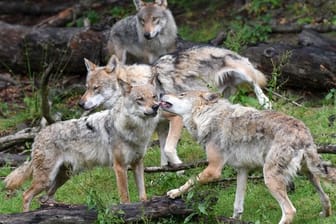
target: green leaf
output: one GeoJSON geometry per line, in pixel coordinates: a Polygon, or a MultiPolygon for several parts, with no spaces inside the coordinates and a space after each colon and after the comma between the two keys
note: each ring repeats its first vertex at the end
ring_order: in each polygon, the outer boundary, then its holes
{"type": "Polygon", "coordinates": [[[198,209],[201,214],[208,215],[208,213],[207,213],[205,204],[202,203],[198,205],[198,209]]]}

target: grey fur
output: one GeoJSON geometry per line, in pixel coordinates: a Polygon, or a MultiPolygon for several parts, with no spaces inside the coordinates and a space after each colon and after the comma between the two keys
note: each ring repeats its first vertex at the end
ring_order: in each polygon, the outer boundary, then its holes
{"type": "Polygon", "coordinates": [[[117,22],[111,29],[108,45],[110,55],[114,54],[124,63],[126,63],[126,54],[128,53],[134,56],[141,61],[147,63],[152,63],[161,55],[175,51],[177,32],[177,27],[173,16],[170,10],[166,6],[166,1],[159,1],[155,3],[146,3],[142,1],[134,1],[137,11],[136,15],[127,17],[117,22]]]}
{"type": "Polygon", "coordinates": [[[220,178],[222,169],[227,164],[237,169],[237,187],[233,215],[234,219],[242,217],[247,178],[249,171],[259,168],[263,169],[265,183],[272,195],[278,202],[282,210],[282,217],[279,223],[283,224],[292,223],[296,210],[287,195],[286,186],[300,169],[307,176],[319,194],[323,209],[322,214],[328,217],[331,213],[331,207],[329,197],[323,190],[320,183],[320,177],[336,183],[336,169],[320,159],[317,150],[310,132],[303,122],[284,114],[273,111],[259,111],[253,108],[234,105],[223,99],[217,99],[213,93],[201,91],[189,91],[178,96],[169,94],[162,97],[161,106],[164,110],[181,115],[185,126],[194,138],[205,147],[209,164],[207,168],[195,178],[191,178],[182,186],[167,193],[170,197],[175,198],[186,192],[197,182],[206,183],[220,178]]]}
{"type": "Polygon", "coordinates": [[[129,166],[134,167],[135,177],[139,192],[139,196],[141,200],[145,200],[146,196],[143,177],[143,158],[147,148],[148,143],[156,127],[159,118],[156,116],[158,107],[158,99],[155,100],[156,92],[152,85],[146,84],[133,87],[121,80],[117,81],[123,90],[120,96],[111,109],[96,113],[89,116],[78,119],[74,119],[55,123],[41,130],[35,138],[32,151],[32,159],[28,165],[24,164],[6,177],[5,181],[7,190],[12,190],[20,186],[25,180],[31,176],[33,177],[31,186],[28,190],[24,192],[23,205],[25,211],[29,210],[30,203],[34,196],[45,190],[47,193],[47,200],[52,199],[57,189],[62,185],[70,178],[69,171],[76,173],[77,172],[95,166],[114,166],[117,177],[118,188],[122,202],[129,202],[126,173],[129,166]]]}

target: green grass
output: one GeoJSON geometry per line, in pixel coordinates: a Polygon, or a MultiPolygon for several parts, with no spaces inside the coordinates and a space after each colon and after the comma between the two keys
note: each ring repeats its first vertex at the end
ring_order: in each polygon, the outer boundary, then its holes
{"type": "MultiPolygon", "coordinates": [[[[195,6],[193,1],[181,1],[173,0],[168,5],[184,8],[187,19],[184,24],[179,24],[179,32],[184,39],[195,41],[206,41],[213,38],[220,30],[229,31],[225,46],[239,52],[246,44],[267,40],[270,27],[267,23],[269,16],[268,12],[279,4],[278,0],[267,1],[261,0],[252,1],[248,13],[255,16],[257,21],[244,21],[242,17],[235,15],[231,15],[233,21],[227,21],[222,17],[219,6],[226,6],[224,0],[209,4],[209,1],[200,1],[200,9],[206,9],[213,17],[198,23],[199,12],[191,8],[195,6]]],[[[113,170],[105,167],[98,167],[74,176],[62,187],[56,192],[56,199],[65,203],[78,204],[85,204],[99,208],[99,223],[118,223],[120,220],[105,214],[105,208],[119,202],[115,177],[113,170]]],[[[310,129],[317,143],[325,143],[336,144],[335,127],[328,127],[328,117],[336,113],[335,92],[330,91],[328,99],[315,102],[300,102],[305,107],[297,107],[288,102],[281,99],[274,103],[274,109],[293,116],[303,121],[310,129]]],[[[201,198],[200,203],[192,203],[195,213],[210,217],[221,216],[231,216],[233,211],[233,204],[236,185],[235,181],[196,186],[190,193],[183,196],[186,200],[201,198]],[[207,199],[213,197],[218,198],[218,202],[211,206],[207,199]]],[[[277,203],[269,193],[262,180],[250,180],[248,184],[245,202],[243,220],[259,223],[277,223],[281,216],[281,211],[277,203]]],[[[321,207],[318,196],[307,179],[299,175],[294,182],[296,188],[294,192],[290,192],[289,196],[297,209],[297,214],[293,223],[320,223],[327,224],[336,223],[336,215],[326,218],[321,218],[319,214],[321,207]]],[[[187,170],[182,176],[175,173],[161,173],[145,174],[147,196],[151,197],[164,194],[169,190],[177,187],[184,183],[190,177],[198,174],[203,168],[187,170]]],[[[12,107],[1,103],[0,108],[10,118],[0,119],[0,130],[6,130],[29,119],[36,118],[35,101],[29,98],[25,101],[28,109],[12,107]]],[[[179,156],[185,162],[191,162],[205,159],[205,154],[201,147],[192,140],[188,133],[184,132],[178,147],[179,156]]],[[[7,199],[4,191],[0,191],[0,213],[13,213],[21,211],[22,201],[21,197],[22,193],[30,184],[26,183],[13,198],[7,199]]],[[[62,96],[52,104],[54,108],[70,115],[64,115],[66,119],[79,116],[78,110],[74,106],[69,112],[67,99],[77,96],[62,96]]],[[[149,148],[145,158],[145,166],[159,166],[160,154],[157,145],[149,148]]],[[[329,195],[335,212],[336,212],[336,191],[335,185],[323,183],[324,188],[329,195]]],[[[300,15],[310,11],[301,3],[287,5],[291,14],[300,15]]],[[[132,5],[130,9],[125,9],[121,7],[113,7],[109,13],[120,19],[134,9],[132,5]]],[[[231,100],[257,106],[255,98],[247,97],[243,91],[243,94],[232,97],[231,100]]],[[[131,201],[139,201],[132,173],[129,171],[129,185],[131,201]]],[[[225,167],[222,174],[222,178],[235,177],[233,168],[225,167]]],[[[174,217],[169,217],[154,223],[180,223],[184,221],[174,217]]],[[[93,12],[87,12],[87,16],[94,22],[100,19],[99,15],[93,12]]],[[[5,177],[10,171],[9,167],[0,168],[0,177],[5,177]]],[[[329,160],[336,164],[336,155],[323,155],[324,158],[329,160]]],[[[287,97],[293,100],[298,100],[299,96],[282,93],[287,97]]],[[[299,22],[309,22],[310,17],[305,16],[299,22]]],[[[35,199],[31,209],[36,209],[38,205],[35,199]]],[[[1,180],[0,189],[4,187],[1,180]]],[[[275,91],[278,84],[273,85],[275,91]]],[[[77,102],[76,98],[69,101],[77,102]]],[[[335,6],[330,11],[335,12],[335,6]]],[[[336,22],[335,15],[332,22],[336,22]]],[[[259,171],[254,175],[260,175],[259,171]]],[[[211,223],[217,223],[213,219],[211,223]]],[[[195,223],[191,219],[190,223],[195,223]]]]}
{"type": "MultiPolygon", "coordinates": [[[[99,217],[100,223],[118,222],[118,219],[105,214],[105,208],[112,204],[117,204],[119,200],[115,178],[113,170],[105,167],[99,167],[79,174],[70,179],[64,186],[59,189],[56,195],[57,200],[67,203],[78,204],[85,204],[99,208],[100,213],[99,217]]],[[[196,186],[192,192],[192,197],[188,194],[183,196],[187,201],[191,198],[199,199],[201,194],[203,202],[190,204],[194,209],[196,214],[203,214],[203,217],[231,216],[233,211],[233,204],[236,184],[234,180],[230,182],[213,183],[208,185],[196,186]],[[214,205],[210,206],[206,199],[211,197],[215,197],[219,199],[214,205]]],[[[277,203],[269,193],[262,180],[249,180],[245,203],[245,208],[243,219],[257,223],[277,223],[281,217],[281,213],[277,203]]],[[[303,120],[311,130],[318,142],[329,142],[336,143],[335,138],[325,137],[335,133],[334,127],[329,127],[326,118],[336,112],[336,107],[332,105],[321,105],[318,107],[308,106],[301,108],[294,106],[289,103],[278,101],[275,105],[275,109],[286,113],[303,120]]],[[[297,209],[297,213],[294,223],[324,223],[329,224],[336,222],[336,216],[332,216],[328,218],[323,218],[319,216],[321,208],[318,196],[309,182],[304,176],[298,176],[295,180],[295,191],[289,193],[290,198],[297,209]]],[[[175,173],[161,173],[145,174],[147,193],[149,198],[159,195],[163,195],[169,190],[177,187],[184,183],[188,178],[199,173],[204,168],[198,168],[187,170],[182,176],[175,173]]],[[[185,130],[178,147],[178,152],[183,161],[190,162],[205,159],[205,154],[201,147],[192,140],[185,130]]],[[[10,199],[5,199],[5,193],[1,190],[0,197],[3,201],[0,206],[0,213],[7,213],[20,212],[22,203],[21,199],[21,195],[24,189],[28,188],[29,183],[26,183],[24,187],[17,192],[16,196],[10,199]]],[[[148,149],[145,159],[145,166],[158,166],[160,157],[158,146],[154,146],[148,149]]],[[[324,187],[331,199],[334,212],[336,209],[336,193],[335,186],[328,183],[323,183],[324,187]]],[[[129,185],[131,201],[138,201],[137,191],[134,181],[132,172],[129,172],[129,185]]],[[[223,172],[223,178],[234,177],[236,173],[230,168],[226,167],[223,172]]],[[[160,223],[169,223],[184,222],[173,218],[167,218],[160,221],[160,223]]],[[[0,175],[4,176],[8,174],[10,169],[6,167],[0,170],[0,175]]],[[[325,158],[332,160],[336,165],[336,160],[334,155],[329,155],[325,158]]],[[[33,209],[37,208],[37,204],[35,200],[33,204],[33,209]]],[[[260,172],[256,172],[255,175],[260,175],[260,172]]],[[[1,183],[0,188],[4,187],[1,183]]],[[[147,220],[146,223],[152,223],[147,220]]],[[[190,223],[193,223],[192,218],[190,223]]]]}

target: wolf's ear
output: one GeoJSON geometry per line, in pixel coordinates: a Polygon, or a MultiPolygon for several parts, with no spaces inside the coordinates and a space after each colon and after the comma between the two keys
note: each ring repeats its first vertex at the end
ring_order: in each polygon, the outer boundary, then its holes
{"type": "Polygon", "coordinates": [[[87,69],[87,71],[93,71],[96,67],[96,65],[92,62],[89,60],[85,58],[84,59],[85,65],[87,69]]]}
{"type": "Polygon", "coordinates": [[[206,92],[204,93],[200,96],[204,97],[202,98],[211,103],[216,103],[218,101],[219,95],[216,93],[206,92]]]}
{"type": "Polygon", "coordinates": [[[106,72],[110,73],[114,71],[118,65],[119,63],[119,62],[118,58],[114,55],[112,55],[109,60],[105,68],[106,72]]]}
{"type": "Polygon", "coordinates": [[[123,96],[127,95],[131,92],[132,88],[132,86],[127,82],[119,78],[117,78],[117,81],[120,88],[123,96]]]}
{"type": "Polygon", "coordinates": [[[160,6],[166,8],[167,8],[168,5],[167,0],[155,0],[155,3],[160,6]]]}
{"type": "Polygon", "coordinates": [[[141,8],[145,6],[145,3],[141,0],[135,0],[133,1],[137,11],[141,9],[141,8]]]}

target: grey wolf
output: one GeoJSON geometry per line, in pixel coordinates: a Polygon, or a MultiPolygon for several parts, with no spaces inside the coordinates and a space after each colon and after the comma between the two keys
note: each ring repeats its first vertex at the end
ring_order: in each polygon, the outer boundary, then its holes
{"type": "Polygon", "coordinates": [[[176,46],[177,28],[174,18],[171,12],[167,7],[167,0],[157,0],[154,2],[144,2],[140,0],[133,0],[137,11],[136,15],[127,17],[119,21],[112,27],[108,41],[109,55],[115,54],[121,62],[126,63],[127,52],[128,53],[134,56],[139,60],[145,63],[152,63],[161,55],[174,51],[176,46]]]}
{"type": "MultiPolygon", "coordinates": [[[[143,64],[124,65],[124,64],[120,62],[116,56],[112,55],[106,66],[99,66],[87,59],[84,59],[87,70],[86,86],[86,90],[79,102],[79,105],[86,110],[92,110],[102,105],[106,109],[112,108],[121,96],[120,86],[117,83],[117,77],[126,80],[130,83],[134,84],[142,84],[147,83],[152,80],[152,70],[151,66],[143,64]]],[[[165,145],[173,145],[168,148],[175,148],[180,136],[183,125],[179,117],[170,115],[167,113],[163,113],[157,127],[160,144],[161,154],[161,165],[164,166],[168,164],[168,159],[164,151],[165,145]]],[[[169,162],[171,165],[182,163],[174,149],[170,156],[169,162]]]]}
{"type": "Polygon", "coordinates": [[[253,108],[234,105],[223,99],[218,99],[217,94],[203,91],[191,91],[176,95],[168,94],[161,97],[161,109],[182,116],[184,125],[195,139],[205,147],[209,164],[203,171],[194,178],[189,179],[185,184],[178,188],[167,192],[168,197],[175,198],[186,192],[197,183],[204,184],[219,179],[225,163],[237,169],[237,186],[234,207],[233,218],[241,218],[243,208],[248,172],[256,168],[261,167],[263,171],[264,181],[270,192],[280,205],[282,211],[281,224],[292,223],[296,210],[287,195],[286,186],[300,169],[308,178],[314,186],[320,197],[323,209],[322,214],[328,217],[331,213],[331,204],[328,196],[323,190],[320,183],[320,177],[336,183],[336,170],[320,158],[309,130],[301,121],[284,114],[272,111],[259,111],[253,108]]]}
{"type": "Polygon", "coordinates": [[[265,86],[267,81],[263,73],[258,70],[250,63],[248,59],[230,50],[222,48],[210,46],[197,46],[174,53],[165,55],[159,58],[152,67],[156,83],[161,93],[177,93],[192,90],[203,90],[216,89],[226,97],[231,96],[239,85],[248,85],[252,88],[260,104],[267,109],[271,109],[271,104],[268,98],[263,92],[261,88],[265,86]]]}
{"type": "MultiPolygon", "coordinates": [[[[260,88],[266,84],[266,77],[258,70],[245,58],[227,49],[208,46],[201,46],[180,51],[160,57],[153,65],[142,65],[140,64],[128,65],[121,64],[116,57],[112,55],[106,66],[98,66],[86,59],[86,64],[88,72],[86,85],[87,89],[79,103],[86,109],[91,109],[103,104],[106,108],[110,107],[120,94],[116,84],[116,77],[121,77],[128,80],[132,83],[140,83],[147,82],[148,79],[152,79],[157,89],[161,93],[176,93],[196,89],[201,90],[218,89],[227,96],[233,93],[237,86],[241,84],[246,84],[252,87],[261,105],[267,108],[271,108],[271,104],[268,98],[264,94],[260,88]]],[[[169,119],[169,130],[163,120],[159,123],[158,129],[160,138],[161,152],[161,165],[182,163],[176,152],[176,148],[183,126],[183,124],[180,117],[167,113],[163,115],[169,119]]]]}
{"type": "Polygon", "coordinates": [[[121,96],[116,102],[114,107],[109,110],[102,111],[83,118],[70,120],[56,123],[45,128],[35,137],[32,150],[31,160],[25,163],[8,175],[5,179],[5,186],[7,190],[13,190],[21,186],[24,181],[32,176],[32,182],[30,188],[23,193],[23,210],[28,211],[30,206],[31,200],[42,191],[46,191],[47,195],[46,201],[51,201],[57,189],[65,183],[70,177],[70,173],[75,173],[85,168],[90,168],[94,166],[113,166],[116,176],[118,190],[120,197],[122,203],[130,202],[128,190],[127,170],[130,165],[133,169],[134,175],[139,194],[140,200],[146,200],[146,194],[144,182],[143,159],[149,141],[154,131],[158,121],[157,111],[159,106],[155,88],[151,84],[137,85],[132,85],[118,78],[117,82],[121,90],[121,96]]]}

